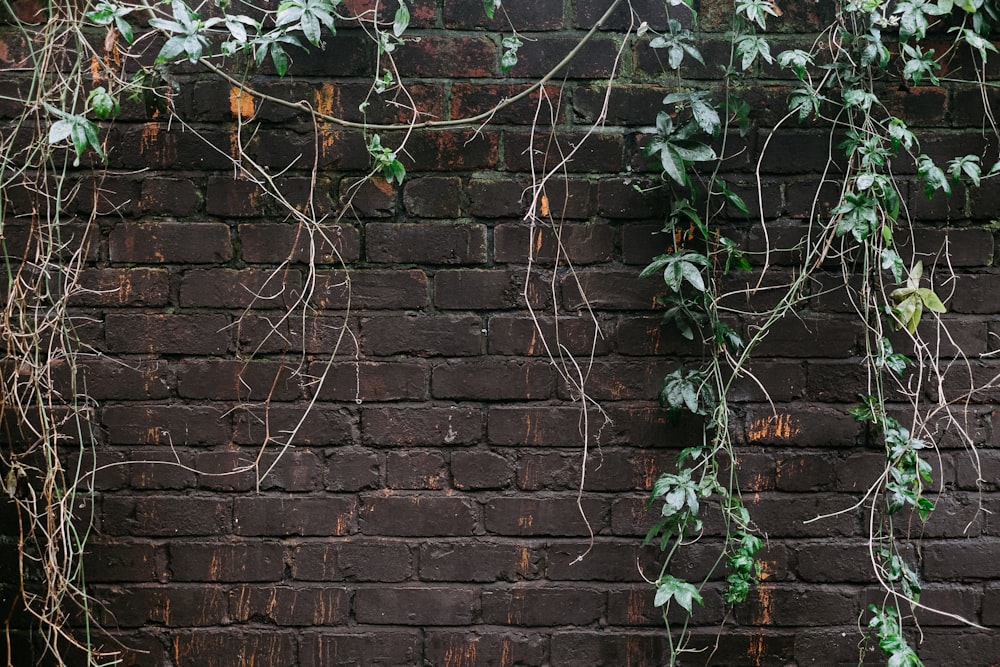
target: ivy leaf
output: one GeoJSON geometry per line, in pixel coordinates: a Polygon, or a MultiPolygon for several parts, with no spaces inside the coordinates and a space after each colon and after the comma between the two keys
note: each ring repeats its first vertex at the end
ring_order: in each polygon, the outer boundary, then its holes
{"type": "Polygon", "coordinates": [[[501,0],[483,0],[482,4],[484,12],[488,19],[493,19],[495,14],[495,10],[501,6],[501,0]]]}
{"type": "Polygon", "coordinates": [[[393,33],[397,38],[401,37],[409,25],[410,19],[410,14],[408,9],[404,0],[400,0],[399,5],[394,17],[393,28],[393,33]]]}
{"type": "Polygon", "coordinates": [[[657,590],[654,600],[654,606],[661,607],[672,599],[690,614],[692,610],[693,601],[703,606],[703,600],[696,587],[691,584],[670,575],[664,575],[658,582],[657,590]]]}
{"type": "Polygon", "coordinates": [[[918,174],[924,182],[924,190],[925,194],[928,199],[932,198],[937,190],[942,190],[947,196],[951,196],[951,187],[943,171],[934,162],[929,156],[921,154],[918,159],[918,174]]]}

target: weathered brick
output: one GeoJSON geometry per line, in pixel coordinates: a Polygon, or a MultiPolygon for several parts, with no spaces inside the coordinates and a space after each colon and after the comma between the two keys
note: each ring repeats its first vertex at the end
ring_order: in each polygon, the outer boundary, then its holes
{"type": "Polygon", "coordinates": [[[406,495],[366,494],[361,496],[361,504],[359,508],[359,528],[362,533],[370,535],[413,536],[451,536],[472,535],[478,520],[478,507],[470,499],[454,496],[406,495]]]}
{"type": "Polygon", "coordinates": [[[317,665],[331,665],[339,663],[362,665],[406,665],[419,664],[422,653],[422,642],[420,632],[416,630],[409,632],[398,630],[372,631],[341,630],[336,632],[331,631],[303,634],[300,638],[299,656],[302,664],[317,665]]]}
{"type": "Polygon", "coordinates": [[[120,223],[112,229],[109,239],[109,253],[111,262],[144,263],[160,264],[165,263],[215,263],[227,261],[232,257],[232,249],[229,226],[220,223],[158,222],[154,223],[120,223]]]}
{"type": "Polygon", "coordinates": [[[109,313],[105,318],[105,333],[108,351],[116,353],[154,353],[200,355],[217,355],[226,351],[230,346],[232,335],[228,328],[231,321],[229,316],[221,314],[171,314],[109,313]]]}
{"type": "Polygon", "coordinates": [[[308,542],[297,546],[291,553],[291,574],[293,578],[307,581],[400,582],[409,579],[416,568],[416,561],[408,545],[402,540],[389,540],[373,538],[350,538],[336,541],[308,542]]]}
{"type": "Polygon", "coordinates": [[[237,498],[233,505],[233,521],[236,535],[254,536],[322,535],[326,536],[343,535],[350,530],[354,519],[355,503],[353,498],[341,496],[306,497],[298,496],[282,497],[262,496],[261,497],[237,498]]]}
{"type": "Polygon", "coordinates": [[[172,584],[168,587],[134,587],[114,593],[108,591],[109,606],[102,610],[102,620],[107,627],[141,627],[148,624],[161,624],[170,627],[203,627],[216,625],[223,621],[227,614],[227,596],[224,590],[211,587],[172,584]]]}
{"type": "Polygon", "coordinates": [[[542,134],[523,134],[511,131],[504,135],[505,165],[507,170],[517,172],[545,171],[555,169],[571,173],[606,172],[616,173],[622,170],[624,161],[624,138],[620,131],[609,130],[602,132],[596,132],[588,136],[580,134],[561,135],[555,138],[542,134]]]}
{"type": "Polygon", "coordinates": [[[434,302],[437,307],[444,309],[483,310],[500,310],[524,308],[526,301],[530,300],[532,306],[542,306],[549,301],[549,291],[546,283],[551,279],[535,272],[528,279],[524,272],[500,270],[450,270],[438,272],[434,278],[434,302]]]}
{"type": "Polygon", "coordinates": [[[512,466],[507,457],[501,454],[488,451],[472,450],[468,451],[457,451],[452,454],[450,464],[452,483],[455,488],[473,490],[502,488],[508,485],[512,476],[512,466]]]}
{"type": "Polygon", "coordinates": [[[304,379],[295,376],[293,369],[279,362],[243,362],[236,360],[193,360],[181,362],[177,370],[177,394],[183,398],[218,400],[284,401],[293,400],[301,396],[304,379]]]}
{"type": "Polygon", "coordinates": [[[548,585],[519,584],[504,590],[486,590],[482,596],[482,609],[483,619],[486,623],[506,625],[536,626],[569,624],[574,625],[585,625],[596,622],[605,612],[606,596],[603,591],[586,588],[553,587],[548,585]]]}
{"type": "Polygon", "coordinates": [[[271,443],[302,445],[339,445],[350,444],[356,440],[357,415],[343,406],[335,404],[316,403],[309,406],[298,404],[270,404],[265,408],[261,407],[243,406],[233,411],[235,430],[234,440],[237,444],[254,445],[267,441],[271,443]]]}
{"type": "Polygon", "coordinates": [[[285,308],[294,303],[301,293],[301,276],[299,271],[287,268],[274,271],[259,269],[205,269],[186,272],[181,281],[179,305],[183,307],[247,308],[285,308]]]}
{"type": "Polygon", "coordinates": [[[106,540],[98,542],[92,540],[88,545],[85,561],[88,580],[94,583],[103,582],[123,583],[128,582],[145,582],[166,581],[167,559],[165,546],[146,542],[118,541],[106,540]]]}
{"type": "Polygon", "coordinates": [[[355,614],[359,622],[380,625],[466,625],[472,623],[478,602],[477,591],[471,588],[422,586],[418,587],[366,588],[358,590],[355,595],[355,614]]]}
{"type": "Polygon", "coordinates": [[[483,542],[438,541],[432,545],[421,546],[419,578],[426,581],[462,581],[475,582],[514,581],[537,578],[541,572],[542,553],[540,549],[530,546],[497,541],[483,542]]]}
{"type": "Polygon", "coordinates": [[[378,363],[363,363],[337,362],[329,365],[325,363],[313,363],[309,369],[312,378],[318,378],[309,385],[310,393],[315,393],[322,401],[379,401],[422,400],[427,397],[429,369],[423,365],[409,362],[386,361],[378,363]]]}
{"type": "Polygon", "coordinates": [[[432,395],[436,398],[495,400],[536,400],[551,397],[555,387],[555,378],[548,364],[519,361],[462,361],[434,367],[432,377],[432,395]]]}
{"type": "Polygon", "coordinates": [[[488,532],[500,535],[545,535],[570,536],[589,535],[587,522],[594,533],[600,532],[607,523],[608,507],[604,500],[591,497],[582,499],[583,516],[578,508],[576,498],[560,496],[542,499],[531,497],[499,497],[488,500],[484,507],[485,528],[488,532]]]}
{"type": "Polygon", "coordinates": [[[295,634],[291,633],[263,632],[239,632],[230,630],[189,632],[179,632],[172,637],[172,655],[177,665],[197,665],[205,667],[224,667],[234,662],[248,664],[260,660],[276,665],[289,665],[294,663],[296,654],[295,634]]]}
{"type": "Polygon", "coordinates": [[[274,586],[242,586],[229,593],[229,612],[232,617],[241,622],[253,621],[271,623],[281,626],[320,626],[343,625],[348,620],[350,611],[350,595],[347,589],[330,587],[274,586]]]}
{"type": "Polygon", "coordinates": [[[350,449],[339,449],[329,454],[324,461],[325,471],[324,480],[325,488],[331,491],[356,491],[373,487],[379,482],[379,463],[377,455],[369,450],[349,448],[350,449]]]}
{"type": "Polygon", "coordinates": [[[225,543],[194,543],[172,544],[170,548],[170,568],[174,581],[231,582],[258,582],[281,581],[283,574],[282,548],[279,543],[257,540],[252,542],[231,544],[225,543]]]}
{"type": "MultiPolygon", "coordinates": [[[[451,87],[451,118],[466,118],[487,113],[491,123],[527,125],[533,124],[538,117],[548,118],[553,115],[559,123],[565,121],[565,111],[559,109],[559,90],[554,86],[549,86],[536,90],[515,102],[507,103],[507,101],[524,92],[527,86],[523,84],[501,84],[489,82],[470,82],[455,81],[451,87]]],[[[476,7],[462,6],[477,11],[476,7]]]]}
{"type": "Polygon", "coordinates": [[[556,318],[541,316],[533,318],[521,316],[498,315],[489,318],[487,339],[489,353],[499,355],[537,356],[551,354],[558,356],[561,348],[581,358],[591,354],[602,355],[610,353],[615,325],[614,321],[583,317],[562,317],[556,318]]]}
{"type": "Polygon", "coordinates": [[[443,36],[431,35],[422,37],[421,41],[413,44],[409,57],[399,62],[399,75],[407,77],[431,77],[448,76],[458,68],[467,77],[487,77],[493,74],[496,57],[496,47],[489,38],[476,36],[443,36]]]}
{"type": "Polygon", "coordinates": [[[483,346],[483,331],[482,321],[480,317],[440,315],[427,316],[411,315],[362,318],[361,323],[362,349],[368,354],[376,356],[390,356],[404,354],[416,356],[468,356],[480,354],[483,346]]]}
{"type": "Polygon", "coordinates": [[[567,224],[543,225],[532,228],[523,224],[501,224],[494,227],[494,259],[498,262],[524,264],[530,261],[551,262],[557,259],[564,262],[568,260],[576,265],[606,262],[612,259],[615,248],[615,231],[610,226],[602,224],[567,224]]]}
{"type": "Polygon", "coordinates": [[[170,395],[174,383],[168,373],[168,367],[166,361],[131,359],[110,360],[106,358],[82,359],[78,367],[78,381],[83,381],[89,396],[99,401],[118,400],[154,400],[163,399],[170,395]]]}
{"type": "Polygon", "coordinates": [[[386,455],[386,486],[391,489],[442,489],[449,485],[447,468],[444,455],[439,452],[417,451],[391,452],[386,455]]]}
{"type": "Polygon", "coordinates": [[[315,226],[268,223],[248,223],[237,226],[243,260],[254,263],[277,264],[287,260],[303,263],[330,264],[351,263],[357,261],[360,255],[360,234],[357,228],[348,224],[323,225],[315,226]]]}
{"type": "Polygon", "coordinates": [[[486,228],[482,225],[468,223],[462,224],[428,223],[413,224],[403,223],[368,223],[365,228],[367,257],[369,261],[384,263],[415,263],[449,265],[462,265],[483,264],[486,260],[486,228]]]}
{"type": "Polygon", "coordinates": [[[526,180],[514,180],[507,178],[499,179],[495,177],[490,178],[474,177],[469,180],[466,191],[469,201],[469,210],[472,215],[485,218],[520,218],[526,210],[529,197],[526,193],[529,185],[526,180]]]}
{"type": "Polygon", "coordinates": [[[153,307],[167,305],[169,297],[169,277],[166,271],[157,269],[132,268],[134,269],[85,269],[80,276],[79,287],[81,291],[73,296],[73,305],[90,306],[153,307]]]}
{"type": "Polygon", "coordinates": [[[142,183],[141,196],[138,203],[141,210],[145,213],[153,215],[166,215],[187,216],[196,213],[201,205],[202,199],[195,183],[189,180],[166,178],[145,178],[142,183]]]}
{"type": "Polygon", "coordinates": [[[393,270],[353,272],[347,276],[340,272],[317,272],[313,303],[320,309],[342,310],[349,305],[354,310],[371,309],[419,309],[428,304],[428,277],[422,270],[411,270],[393,270]]]}
{"type": "Polygon", "coordinates": [[[230,502],[224,499],[202,498],[179,496],[144,496],[137,498],[105,498],[102,503],[102,522],[108,535],[157,536],[221,535],[226,534],[233,528],[233,513],[230,502]]]}
{"type": "Polygon", "coordinates": [[[102,412],[102,420],[108,431],[109,441],[113,444],[130,444],[151,445],[220,444],[228,442],[232,436],[232,427],[229,419],[222,410],[206,407],[175,405],[126,405],[108,405],[102,412]]]}
{"type": "Polygon", "coordinates": [[[487,630],[472,632],[429,629],[425,633],[425,655],[432,664],[445,665],[452,667],[475,667],[482,664],[502,664],[521,665],[528,667],[540,667],[548,662],[548,636],[540,633],[521,632],[508,628],[500,632],[487,630]]]}
{"type": "Polygon", "coordinates": [[[412,216],[426,218],[458,218],[461,214],[461,194],[462,182],[458,177],[423,177],[406,181],[403,197],[404,206],[408,214],[412,216]]]}

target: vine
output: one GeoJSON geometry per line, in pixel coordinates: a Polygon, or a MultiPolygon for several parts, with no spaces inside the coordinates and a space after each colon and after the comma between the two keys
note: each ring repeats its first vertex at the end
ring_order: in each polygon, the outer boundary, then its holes
{"type": "MultiPolygon", "coordinates": [[[[975,443],[964,430],[961,412],[971,393],[925,401],[921,387],[925,377],[940,391],[952,360],[939,358],[938,346],[918,329],[922,316],[947,312],[936,286],[952,281],[946,255],[927,288],[917,248],[907,263],[896,238],[910,222],[892,165],[911,160],[928,199],[960,182],[975,186],[1000,172],[1000,161],[984,171],[979,154],[956,156],[943,168],[921,150],[918,136],[880,97],[896,80],[902,86],[941,83],[936,73],[963,48],[978,57],[976,82],[984,84],[983,68],[996,47],[988,40],[999,16],[991,3],[918,0],[892,3],[875,0],[839,4],[835,21],[808,50],[792,49],[773,56],[763,31],[782,11],[770,0],[737,0],[731,32],[732,61],[724,76],[726,94],[720,106],[712,106],[708,89],[668,95],[662,102],[673,109],[661,112],[646,154],[656,159],[674,204],[663,230],[675,247],[646,266],[641,276],[661,275],[666,288],[664,322],[688,340],[703,340],[708,357],[700,369],[680,368],[665,377],[659,399],[671,413],[688,412],[704,418],[704,445],[680,452],[677,473],[664,473],[655,484],[648,505],[660,500],[661,516],[646,536],[665,552],[659,577],[651,581],[667,627],[670,604],[675,602],[689,617],[714,571],[724,563],[727,573],[726,603],[742,602],[761,574],[755,557],[762,545],[732,474],[740,463],[729,426],[733,409],[727,401],[736,380],[744,376],[763,387],[752,375],[751,353],[773,325],[809,299],[806,287],[820,276],[828,259],[837,258],[858,319],[865,325],[865,365],[869,390],[851,414],[884,443],[885,466],[855,508],[865,506],[869,515],[868,548],[875,576],[887,594],[882,605],[871,605],[869,628],[891,665],[922,665],[902,630],[916,609],[945,614],[920,603],[921,584],[902,547],[907,539],[896,525],[908,507],[924,523],[933,511],[933,467],[929,457],[942,415],[968,448],[978,471],[975,443]],[[717,177],[727,158],[726,137],[731,127],[745,127],[746,104],[735,98],[744,77],[762,62],[793,73],[798,86],[789,96],[787,115],[769,133],[768,140],[790,119],[828,123],[841,156],[830,155],[825,174],[841,186],[839,200],[826,215],[815,207],[798,246],[803,258],[794,281],[781,287],[777,306],[746,312],[728,307],[722,277],[751,266],[735,242],[720,235],[719,223],[726,204],[747,216],[749,207],[717,177]],[[722,553],[711,573],[700,582],[686,582],[668,573],[673,557],[686,545],[700,539],[705,500],[714,498],[727,528],[722,553]],[[932,30],[952,35],[952,42],[941,55],[921,44],[932,30]],[[906,333],[912,351],[897,353],[889,341],[892,329],[906,333]],[[746,339],[732,328],[733,317],[750,321],[746,339]],[[908,404],[906,424],[891,415],[901,399],[908,404]],[[852,275],[861,277],[858,288],[849,287],[852,275]]],[[[686,57],[703,62],[690,32],[671,19],[668,34],[656,36],[648,46],[668,50],[667,66],[678,74],[686,57]]],[[[683,627],[671,649],[671,665],[687,648],[683,627]]],[[[774,247],[768,242],[763,259],[764,269],[749,297],[761,287],[774,247]]],[[[768,234],[762,206],[759,226],[768,234]]]]}

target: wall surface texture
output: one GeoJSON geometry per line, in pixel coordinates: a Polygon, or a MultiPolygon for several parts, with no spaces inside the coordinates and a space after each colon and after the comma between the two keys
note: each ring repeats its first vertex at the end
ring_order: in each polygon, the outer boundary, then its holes
{"type": "MultiPolygon", "coordinates": [[[[293,109],[237,96],[236,89],[197,68],[180,69],[174,106],[186,125],[147,118],[141,105],[129,104],[109,131],[109,174],[98,186],[99,227],[93,231],[84,285],[95,290],[77,299],[80,335],[97,353],[85,362],[86,391],[98,402],[102,466],[96,482],[95,523],[86,570],[101,622],[126,644],[125,666],[214,667],[660,665],[668,659],[665,632],[643,574],[656,576],[658,549],[641,545],[653,515],[643,508],[653,482],[702,432],[689,418],[672,423],[656,401],[663,376],[701,352],[661,323],[656,299],[663,282],[636,276],[672,239],[658,233],[670,204],[661,190],[637,191],[656,181],[640,149],[666,94],[676,90],[645,38],[625,37],[630,15],[623,8],[543,90],[471,127],[414,130],[407,138],[404,183],[362,182],[371,164],[361,130],[311,122],[293,109]],[[314,275],[307,271],[308,235],[254,183],[232,176],[239,117],[248,158],[267,166],[293,206],[313,205],[329,241],[316,237],[314,275]],[[596,408],[589,409],[585,490],[577,502],[584,456],[579,399],[547,355],[575,357],[596,408]],[[535,180],[579,144],[581,148],[547,181],[542,221],[533,230],[524,219],[535,180]],[[311,311],[283,320],[284,306],[306,293],[311,311]],[[253,470],[232,473],[254,463],[274,469],[258,484],[253,470]],[[614,74],[605,121],[598,121],[614,74]]],[[[862,325],[838,288],[845,280],[833,266],[794,316],[774,328],[750,365],[771,399],[751,380],[736,385],[733,420],[744,499],[764,540],[762,585],[736,609],[721,602],[722,570],[692,620],[693,645],[717,648],[683,657],[682,665],[856,665],[866,604],[882,598],[868,558],[865,493],[882,469],[882,446],[846,412],[865,390],[862,325]]],[[[979,396],[967,413],[984,471],[981,490],[964,445],[944,439],[932,463],[948,493],[929,522],[908,527],[922,537],[912,562],[925,583],[924,601],[984,625],[979,631],[932,613],[918,613],[926,664],[986,665],[1000,659],[1000,532],[996,517],[976,510],[997,508],[996,391],[979,396]]],[[[504,19],[486,20],[478,0],[414,0],[408,43],[395,54],[410,94],[433,119],[466,118],[524,89],[562,58],[607,7],[606,0],[504,1],[524,41],[516,67],[501,73],[499,39],[510,32],[504,19]]],[[[767,131],[784,115],[789,75],[766,69],[745,90],[754,124],[747,137],[732,136],[725,177],[751,206],[750,221],[735,212],[724,221],[729,235],[751,249],[763,249],[762,219],[772,240],[797,238],[813,206],[829,147],[828,129],[788,122],[763,146],[767,131]]],[[[944,317],[980,382],[995,375],[998,334],[995,255],[996,186],[926,200],[910,164],[897,173],[928,264],[947,242],[956,275],[944,317]]],[[[263,70],[248,79],[259,90],[355,121],[377,66],[367,38],[346,24],[322,51],[294,52],[289,75],[281,80],[263,70]]],[[[982,152],[983,105],[977,89],[901,89],[890,98],[935,156],[982,152]]],[[[699,43],[709,63],[683,72],[700,86],[711,85],[728,54],[726,3],[702,3],[699,43]]],[[[775,43],[799,43],[829,20],[826,2],[788,2],[773,24],[775,43]]],[[[702,542],[685,550],[673,571],[696,582],[718,557],[720,527],[709,521],[702,542]]],[[[769,281],[788,278],[797,257],[790,251],[769,257],[769,281]]],[[[374,124],[408,119],[376,98],[366,117],[374,124]]],[[[641,19],[663,28],[661,2],[632,3],[641,19]]],[[[728,276],[737,290],[756,283],[764,260],[755,255],[753,272],[728,276]]],[[[383,146],[398,146],[404,132],[381,131],[383,146]]],[[[93,206],[84,187],[78,206],[93,206]]],[[[756,322],[735,318],[743,332],[756,322]]]]}

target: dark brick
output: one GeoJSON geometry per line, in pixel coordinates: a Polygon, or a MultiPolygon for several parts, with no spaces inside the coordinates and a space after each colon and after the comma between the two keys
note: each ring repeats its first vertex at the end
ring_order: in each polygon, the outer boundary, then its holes
{"type": "Polygon", "coordinates": [[[419,664],[422,653],[422,643],[419,631],[408,632],[397,630],[375,631],[341,630],[337,632],[328,631],[305,634],[300,637],[300,649],[299,654],[302,665],[327,665],[344,664],[382,666],[419,664]]]}
{"type": "Polygon", "coordinates": [[[522,31],[546,31],[559,29],[563,24],[563,9],[561,5],[542,6],[528,0],[510,0],[508,4],[503,5],[503,11],[497,11],[492,20],[488,19],[479,6],[471,5],[460,0],[450,0],[444,4],[443,21],[446,28],[464,30],[482,28],[495,31],[508,29],[508,20],[513,21],[513,28],[522,31]],[[508,13],[510,18],[505,17],[508,13]]]}
{"type": "Polygon", "coordinates": [[[222,410],[206,407],[175,405],[116,405],[104,407],[101,418],[108,431],[109,441],[113,444],[168,445],[178,446],[188,444],[220,444],[229,442],[232,436],[232,427],[229,419],[222,410]]]}
{"type": "Polygon", "coordinates": [[[349,448],[350,449],[339,449],[329,454],[324,460],[325,470],[325,489],[332,491],[356,491],[374,487],[379,483],[379,464],[377,455],[369,450],[349,448]]]}
{"type": "Polygon", "coordinates": [[[582,441],[582,435],[579,410],[575,408],[550,406],[540,407],[520,407],[498,406],[490,408],[488,419],[488,437],[491,444],[503,446],[579,446],[582,441]]]}
{"type": "Polygon", "coordinates": [[[357,415],[340,405],[316,403],[310,406],[295,404],[286,405],[270,404],[266,408],[260,407],[242,406],[233,412],[235,427],[234,441],[239,444],[254,445],[266,441],[273,443],[303,445],[320,445],[324,446],[350,444],[356,440],[357,415]]]}
{"type": "Polygon", "coordinates": [[[165,549],[162,545],[124,541],[107,541],[97,542],[92,540],[88,546],[85,561],[88,580],[93,583],[106,582],[122,583],[129,582],[148,582],[165,581],[167,576],[167,558],[165,549]]]}
{"type": "MultiPolygon", "coordinates": [[[[497,51],[493,42],[486,37],[470,36],[442,36],[431,35],[422,37],[420,41],[409,44],[408,57],[398,63],[400,76],[419,78],[450,76],[456,71],[461,71],[465,77],[489,77],[494,73],[497,51]]],[[[433,160],[437,165],[442,163],[438,160],[433,160]]]]}
{"type": "MultiPolygon", "coordinates": [[[[206,212],[211,215],[223,217],[255,217],[260,215],[269,207],[270,202],[269,197],[261,186],[254,182],[246,180],[234,180],[230,178],[213,178],[208,181],[205,198],[206,212]]],[[[258,160],[265,164],[274,164],[263,156],[257,155],[258,160]]]]}
{"type": "Polygon", "coordinates": [[[453,667],[476,667],[482,664],[515,665],[526,667],[541,667],[548,662],[548,636],[543,634],[518,632],[511,629],[500,631],[483,630],[472,633],[464,631],[432,630],[425,631],[425,655],[432,664],[453,667]]]}
{"type": "Polygon", "coordinates": [[[347,589],[326,587],[254,586],[242,586],[229,593],[229,614],[240,622],[252,621],[276,624],[280,626],[307,626],[344,625],[348,619],[350,611],[350,595],[347,589]]]}
{"type": "Polygon", "coordinates": [[[221,314],[173,314],[109,313],[105,319],[105,332],[108,351],[118,353],[154,353],[200,355],[217,355],[226,351],[230,344],[232,336],[228,328],[230,324],[229,316],[221,314]]]}
{"type": "Polygon", "coordinates": [[[615,325],[613,321],[582,317],[529,317],[505,315],[490,317],[488,325],[488,348],[490,354],[504,355],[535,356],[551,354],[558,356],[561,348],[581,358],[591,354],[600,355],[609,353],[614,335],[615,325]]]}
{"type": "Polygon", "coordinates": [[[146,263],[158,264],[167,263],[214,263],[227,261],[233,256],[229,227],[219,223],[191,223],[158,222],[154,223],[120,223],[112,229],[109,239],[109,253],[111,262],[146,263]]]}
{"type": "Polygon", "coordinates": [[[407,315],[385,317],[365,318],[361,320],[362,349],[367,353],[376,356],[390,356],[404,354],[419,356],[463,356],[478,355],[482,350],[483,329],[481,317],[458,317],[443,315],[429,316],[407,315]]]}
{"type": "Polygon", "coordinates": [[[475,542],[439,541],[434,544],[422,546],[420,552],[420,579],[426,581],[460,581],[477,582],[514,581],[537,578],[541,572],[542,550],[530,546],[501,542],[475,542]]]}
{"type": "Polygon", "coordinates": [[[386,486],[391,489],[441,489],[448,486],[448,476],[447,467],[444,455],[439,452],[417,451],[391,452],[386,455],[386,486]]]}
{"type": "Polygon", "coordinates": [[[184,398],[219,400],[284,401],[293,400],[301,396],[304,379],[295,377],[293,369],[280,363],[268,362],[244,362],[236,360],[192,360],[181,362],[177,370],[178,395],[184,398]]]}
{"type": "Polygon", "coordinates": [[[360,589],[355,595],[355,615],[360,623],[395,625],[466,625],[472,623],[478,602],[478,595],[474,589],[453,587],[395,587],[378,589],[360,589]]]}
{"type": "Polygon", "coordinates": [[[298,496],[286,497],[261,496],[248,498],[237,498],[233,505],[233,520],[236,535],[257,536],[320,535],[325,536],[345,535],[351,529],[354,519],[355,503],[353,498],[341,496],[305,497],[298,496]]]}
{"type": "Polygon", "coordinates": [[[432,377],[432,395],[436,398],[495,400],[537,400],[551,397],[555,386],[555,378],[548,365],[535,362],[509,361],[462,361],[434,367],[432,377]]]}
{"type": "Polygon", "coordinates": [[[287,260],[300,263],[335,264],[356,262],[360,256],[360,233],[356,227],[346,224],[312,226],[268,223],[247,223],[239,225],[238,230],[243,260],[252,263],[277,264],[287,260]]]}
{"type": "Polygon", "coordinates": [[[409,536],[451,536],[472,535],[478,520],[478,507],[468,498],[424,495],[373,495],[367,494],[362,496],[359,511],[359,528],[362,533],[372,535],[409,536]]]}
{"type": "Polygon", "coordinates": [[[426,218],[458,218],[461,214],[461,179],[454,177],[422,177],[406,181],[403,197],[404,206],[410,216],[426,218]]]}
{"type": "Polygon", "coordinates": [[[512,476],[512,465],[506,456],[497,453],[486,451],[473,450],[454,452],[451,457],[450,467],[452,478],[452,483],[455,488],[473,490],[502,488],[508,485],[512,476]]]}
{"type": "Polygon", "coordinates": [[[416,561],[405,541],[367,538],[352,538],[342,540],[304,543],[292,550],[291,565],[291,576],[296,579],[309,581],[400,582],[409,579],[416,569],[416,561]]]}
{"type": "Polygon", "coordinates": [[[470,179],[466,189],[469,202],[469,212],[474,216],[486,218],[520,218],[527,209],[527,202],[530,198],[527,193],[529,185],[526,180],[511,180],[507,178],[499,179],[495,177],[487,178],[477,176],[470,179]]]}
{"type": "Polygon", "coordinates": [[[533,228],[523,224],[501,224],[494,227],[494,259],[498,262],[524,264],[531,260],[540,262],[569,261],[576,265],[606,262],[613,258],[615,243],[615,230],[609,226],[601,224],[567,224],[551,226],[544,225],[533,228]]]}
{"type": "Polygon", "coordinates": [[[595,622],[605,614],[606,596],[603,591],[585,588],[554,587],[547,585],[520,584],[505,590],[486,590],[482,596],[482,612],[484,621],[491,624],[533,626],[558,625],[587,625],[595,622]]]}
{"type": "Polygon", "coordinates": [[[481,264],[486,262],[486,228],[482,225],[468,223],[464,224],[425,223],[410,224],[370,223],[365,228],[367,257],[371,262],[390,263],[415,263],[449,265],[464,264],[481,264]]]}
{"type": "Polygon", "coordinates": [[[420,309],[428,304],[428,277],[422,270],[393,270],[354,272],[348,277],[339,272],[331,273],[317,272],[313,301],[318,309],[342,310],[349,305],[354,310],[373,309],[420,309]]]}
{"type": "Polygon", "coordinates": [[[554,169],[571,173],[607,172],[616,173],[623,169],[625,141],[620,131],[610,129],[588,135],[574,134],[552,137],[546,134],[533,135],[510,132],[504,134],[505,166],[508,170],[518,172],[546,171],[554,169]]]}
{"type": "Polygon", "coordinates": [[[172,656],[177,667],[225,667],[233,664],[233,660],[246,664],[261,660],[274,665],[290,665],[294,663],[296,654],[295,634],[286,633],[266,632],[245,632],[208,630],[192,633],[180,632],[174,635],[172,641],[172,656]]]}
{"type": "Polygon", "coordinates": [[[137,498],[123,498],[113,497],[105,498],[102,503],[102,522],[106,533],[113,535],[155,536],[223,535],[230,532],[233,524],[233,514],[230,502],[223,499],[201,498],[178,496],[144,496],[137,498]]]}
{"type": "Polygon", "coordinates": [[[164,215],[187,216],[196,213],[201,205],[202,199],[195,183],[189,180],[162,178],[148,178],[143,180],[140,199],[138,203],[140,209],[145,213],[155,215],[164,215]]]}
{"type": "Polygon", "coordinates": [[[256,269],[207,269],[187,271],[182,278],[179,304],[183,307],[248,308],[279,308],[292,306],[301,293],[301,276],[299,271],[285,268],[275,271],[256,269]]]}
{"type": "Polygon", "coordinates": [[[484,310],[524,308],[526,300],[530,300],[532,306],[542,306],[549,301],[548,278],[533,273],[525,289],[526,277],[524,272],[500,270],[451,270],[438,272],[434,278],[434,302],[436,306],[443,309],[484,310]]]}
{"type": "MultiPolygon", "coordinates": [[[[553,37],[545,36],[526,43],[518,52],[518,63],[508,74],[513,77],[541,77],[548,73],[579,41],[575,38],[553,37]]],[[[611,75],[618,47],[614,40],[597,37],[588,42],[570,63],[559,72],[560,76],[571,78],[591,78],[604,79],[611,75]]]]}
{"type": "Polygon", "coordinates": [[[608,506],[602,499],[585,497],[582,502],[583,512],[586,516],[586,523],[578,507],[576,498],[562,496],[545,498],[499,497],[488,500],[484,507],[485,527],[488,532],[500,535],[544,535],[571,536],[588,535],[587,521],[594,533],[600,532],[607,523],[608,506]]]}
{"type": "Polygon", "coordinates": [[[577,271],[572,277],[562,279],[560,286],[560,296],[563,307],[574,312],[589,308],[597,310],[650,310],[657,307],[656,298],[666,290],[661,281],[639,279],[637,273],[605,270],[577,271]]]}
{"type": "Polygon", "coordinates": [[[170,548],[170,569],[174,581],[231,582],[239,583],[281,581],[283,574],[282,548],[279,543],[258,541],[248,543],[229,544],[225,543],[195,543],[173,544],[170,548]]]}
{"type": "Polygon", "coordinates": [[[168,303],[169,293],[169,276],[165,270],[135,268],[133,269],[85,269],[80,276],[79,287],[81,291],[73,296],[73,305],[90,306],[118,306],[122,307],[163,306],[168,303]]]}
{"type": "Polygon", "coordinates": [[[116,400],[150,400],[163,399],[170,395],[173,383],[168,373],[167,363],[163,361],[122,359],[113,361],[106,358],[82,359],[78,367],[79,374],[78,379],[84,382],[89,396],[99,401],[116,400]]]}
{"type": "Polygon", "coordinates": [[[219,624],[227,615],[227,596],[224,590],[210,587],[172,584],[168,587],[147,588],[143,587],[133,587],[115,592],[107,590],[108,607],[102,609],[102,620],[106,627],[141,627],[148,624],[161,624],[170,627],[205,627],[219,624]]]}
{"type": "Polygon", "coordinates": [[[318,379],[309,386],[310,392],[316,394],[322,401],[379,401],[422,400],[426,398],[429,372],[425,366],[416,363],[387,361],[379,363],[360,363],[338,362],[331,365],[316,363],[310,366],[310,375],[318,379]]]}
{"type": "Polygon", "coordinates": [[[451,87],[451,118],[467,118],[484,114],[492,123],[503,124],[532,125],[537,119],[554,117],[557,122],[565,122],[565,111],[558,109],[560,94],[556,86],[547,86],[536,90],[514,102],[508,101],[527,90],[528,85],[524,84],[509,84],[486,82],[470,83],[456,80],[451,87]]]}
{"type": "Polygon", "coordinates": [[[391,216],[396,210],[396,193],[392,185],[383,179],[346,179],[340,183],[340,195],[339,199],[353,214],[362,218],[382,218],[391,216]]]}
{"type": "Polygon", "coordinates": [[[406,140],[405,147],[407,156],[402,157],[404,163],[408,168],[435,171],[464,171],[493,168],[497,163],[499,148],[499,135],[491,131],[459,130],[421,130],[413,133],[406,140]],[[412,160],[408,156],[415,156],[412,160]]]}

